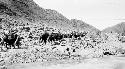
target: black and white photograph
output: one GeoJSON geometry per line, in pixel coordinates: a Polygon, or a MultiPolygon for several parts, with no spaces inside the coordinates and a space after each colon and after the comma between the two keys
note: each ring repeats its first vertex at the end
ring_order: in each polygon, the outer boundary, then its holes
{"type": "Polygon", "coordinates": [[[125,69],[125,0],[0,0],[0,69],[125,69]]]}

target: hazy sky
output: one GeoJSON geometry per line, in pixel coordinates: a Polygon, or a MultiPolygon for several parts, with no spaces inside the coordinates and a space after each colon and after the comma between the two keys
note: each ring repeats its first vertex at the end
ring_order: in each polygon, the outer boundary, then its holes
{"type": "Polygon", "coordinates": [[[56,10],[60,13],[67,17],[69,19],[77,19],[82,20],[87,23],[101,30],[107,27],[109,27],[117,24],[124,21],[125,23],[125,0],[34,0],[38,5],[44,8],[48,9],[52,9],[56,10]]]}

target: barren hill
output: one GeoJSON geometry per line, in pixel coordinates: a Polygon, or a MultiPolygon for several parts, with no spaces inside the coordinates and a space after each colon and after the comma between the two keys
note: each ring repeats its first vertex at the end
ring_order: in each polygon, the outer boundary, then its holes
{"type": "Polygon", "coordinates": [[[104,29],[103,32],[109,33],[113,32],[111,33],[125,33],[125,22],[121,22],[123,23],[120,23],[114,26],[104,29]]]}
{"type": "MultiPolygon", "coordinates": [[[[65,28],[65,30],[69,30],[72,31],[77,29],[75,28],[73,28],[73,24],[71,23],[78,23],[78,25],[80,21],[80,24],[88,27],[83,27],[86,28],[90,30],[100,31],[95,28],[94,30],[94,26],[92,30],[91,28],[92,26],[87,24],[83,22],[78,20],[78,21],[76,20],[71,20],[71,21],[61,14],[54,10],[49,9],[45,9],[41,7],[40,7],[32,0],[0,0],[0,16],[7,15],[12,18],[21,19],[25,22],[26,21],[34,23],[38,23],[39,22],[44,23],[48,26],[49,25],[50,27],[54,27],[58,29],[60,29],[60,28],[64,30],[65,28]]],[[[79,28],[78,26],[77,28],[79,28]]],[[[82,28],[81,26],[80,28],[82,28]]]]}
{"type": "MultiPolygon", "coordinates": [[[[96,58],[108,56],[112,55],[113,56],[119,56],[119,55],[123,56],[125,53],[125,41],[121,41],[117,34],[111,35],[113,34],[105,34],[100,31],[94,27],[80,20],[75,19],[71,19],[71,20],[54,10],[41,8],[32,0],[0,0],[0,69],[9,69],[5,67],[7,67],[16,64],[40,63],[42,67],[42,65],[51,65],[52,63],[57,64],[78,63],[82,62],[82,60],[89,58],[96,58]]],[[[124,32],[124,23],[117,25],[115,31],[117,32],[124,32]]],[[[124,39],[123,37],[120,38],[124,39]]]]}

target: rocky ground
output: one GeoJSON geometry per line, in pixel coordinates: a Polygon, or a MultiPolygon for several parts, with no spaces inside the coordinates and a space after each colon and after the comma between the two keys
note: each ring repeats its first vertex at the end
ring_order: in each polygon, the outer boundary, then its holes
{"type": "Polygon", "coordinates": [[[48,9],[44,9],[40,7],[35,3],[31,0],[0,0],[0,65],[1,69],[16,69],[20,68],[25,69],[37,69],[41,68],[50,69],[54,68],[61,69],[71,69],[76,68],[78,69],[83,68],[92,69],[90,68],[99,69],[104,69],[108,68],[121,69],[118,67],[124,67],[122,61],[124,60],[123,57],[118,57],[119,56],[124,56],[125,54],[125,35],[122,34],[124,33],[114,33],[116,32],[110,33],[105,33],[84,22],[83,21],[74,19],[70,20],[65,17],[56,11],[54,10],[48,9]],[[105,59],[104,57],[113,56],[105,59]],[[114,56],[118,56],[116,57],[112,57],[114,56]]]}
{"type": "Polygon", "coordinates": [[[39,63],[27,64],[17,64],[16,66],[16,64],[9,67],[6,69],[125,69],[125,61],[124,63],[125,59],[124,57],[106,57],[104,58],[97,58],[89,59],[85,59],[81,62],[80,63],[76,63],[72,64],[74,63],[66,64],[57,64],[49,66],[45,65],[47,66],[41,66],[43,65],[39,63]]]}

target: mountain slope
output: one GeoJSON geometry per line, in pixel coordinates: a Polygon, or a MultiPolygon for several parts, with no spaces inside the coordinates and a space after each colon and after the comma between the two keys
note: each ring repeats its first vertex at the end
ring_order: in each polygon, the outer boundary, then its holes
{"type": "MultiPolygon", "coordinates": [[[[0,0],[0,9],[1,7],[0,12],[2,13],[0,13],[1,15],[6,14],[12,17],[17,18],[24,18],[21,20],[25,20],[25,19],[31,22],[36,23],[41,22],[47,24],[47,26],[53,27],[59,29],[64,30],[68,31],[67,30],[71,31],[73,30],[72,19],[71,21],[61,14],[54,10],[49,9],[45,9],[40,7],[32,0],[0,0]]],[[[83,25],[88,27],[85,27],[89,29],[93,26],[87,26],[88,24],[84,23],[85,24],[83,25]]],[[[75,21],[75,23],[79,22],[80,21],[75,21]]],[[[98,29],[90,29],[93,30],[97,30],[98,29]]],[[[79,28],[78,26],[77,28],[79,28]]],[[[82,28],[81,26],[80,28],[82,28]]],[[[82,22],[81,23],[82,25],[82,22]]]]}
{"type": "Polygon", "coordinates": [[[112,32],[117,33],[125,33],[125,22],[121,22],[123,23],[120,23],[112,27],[107,28],[102,31],[103,32],[107,32],[108,33],[112,32]]]}
{"type": "Polygon", "coordinates": [[[75,19],[71,19],[71,23],[73,24],[73,27],[80,31],[95,31],[95,32],[99,31],[99,30],[92,26],[80,20],[75,19]]]}

